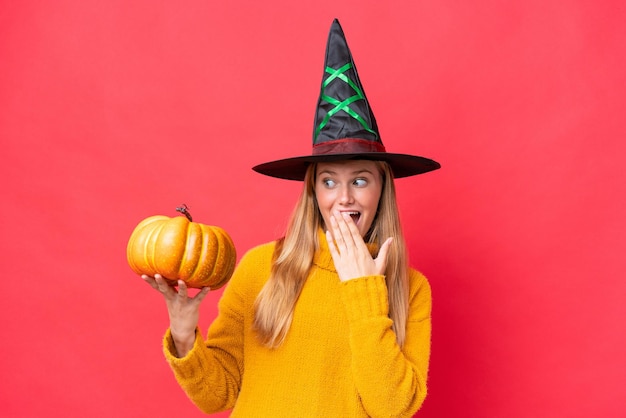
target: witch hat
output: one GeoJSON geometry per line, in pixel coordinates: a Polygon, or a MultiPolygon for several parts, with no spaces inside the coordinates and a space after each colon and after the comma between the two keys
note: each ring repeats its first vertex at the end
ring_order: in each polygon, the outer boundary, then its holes
{"type": "Polygon", "coordinates": [[[388,162],[395,178],[407,177],[438,169],[440,164],[428,158],[404,154],[388,153],[382,143],[375,118],[364,92],[354,62],[339,21],[335,19],[331,26],[326,50],[324,70],[320,96],[318,100],[313,133],[313,146],[311,155],[282,159],[258,165],[253,168],[256,172],[273,177],[291,180],[303,180],[308,165],[315,162],[328,162],[346,160],[375,160],[388,162]]]}

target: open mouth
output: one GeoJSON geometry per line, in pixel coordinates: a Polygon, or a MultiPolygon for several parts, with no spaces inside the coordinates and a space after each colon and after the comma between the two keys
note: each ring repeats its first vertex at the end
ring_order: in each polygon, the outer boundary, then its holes
{"type": "Polygon", "coordinates": [[[350,216],[355,224],[358,224],[359,218],[360,220],[361,213],[357,211],[352,211],[348,212],[342,212],[345,214],[351,215],[350,216]]]}

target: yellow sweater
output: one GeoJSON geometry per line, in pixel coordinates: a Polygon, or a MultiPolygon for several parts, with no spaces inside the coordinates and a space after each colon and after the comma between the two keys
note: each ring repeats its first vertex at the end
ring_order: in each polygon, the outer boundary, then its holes
{"type": "Polygon", "coordinates": [[[219,303],[219,314],[209,328],[206,342],[197,329],[194,348],[183,358],[177,358],[169,329],[164,337],[164,352],[177,380],[192,401],[203,411],[209,413],[232,409],[232,417],[302,418],[307,417],[410,417],[419,409],[426,395],[426,381],[430,351],[431,317],[431,290],[426,278],[415,270],[410,271],[410,304],[405,345],[400,350],[389,318],[387,291],[383,276],[364,277],[340,283],[325,238],[320,238],[321,249],[315,254],[314,265],[295,308],[292,324],[283,344],[278,349],[269,349],[259,344],[252,329],[254,301],[269,275],[274,242],[251,249],[241,260],[219,303]]]}

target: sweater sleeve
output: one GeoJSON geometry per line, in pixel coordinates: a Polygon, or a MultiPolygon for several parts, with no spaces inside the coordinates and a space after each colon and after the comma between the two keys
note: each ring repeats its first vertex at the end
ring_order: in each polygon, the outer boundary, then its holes
{"type": "Polygon", "coordinates": [[[348,281],[342,283],[342,297],[350,327],[350,343],[352,355],[352,371],[362,405],[371,417],[410,417],[421,407],[426,395],[426,382],[430,353],[431,323],[431,292],[429,284],[424,276],[411,269],[410,279],[411,285],[405,343],[401,349],[396,340],[396,336],[392,329],[392,321],[388,316],[389,309],[387,291],[384,276],[370,276],[348,281]]]}
{"type": "Polygon", "coordinates": [[[211,413],[233,408],[238,396],[243,372],[243,330],[244,324],[243,311],[243,299],[238,288],[243,279],[241,269],[242,260],[232,277],[219,302],[219,314],[208,329],[207,340],[203,340],[200,330],[196,329],[196,339],[192,350],[183,358],[176,358],[176,350],[172,340],[169,328],[164,338],[163,348],[165,356],[180,386],[195,405],[204,412],[211,413]]]}

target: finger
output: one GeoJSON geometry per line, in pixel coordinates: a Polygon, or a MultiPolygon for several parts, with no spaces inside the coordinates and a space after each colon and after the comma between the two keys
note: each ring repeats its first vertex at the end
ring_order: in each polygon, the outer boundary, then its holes
{"type": "Polygon", "coordinates": [[[177,294],[179,298],[186,300],[188,296],[188,289],[186,283],[182,280],[178,280],[178,290],[177,294]]]}
{"type": "Polygon", "coordinates": [[[339,222],[338,217],[334,214],[330,216],[331,224],[332,234],[334,238],[334,242],[338,252],[341,252],[341,248],[345,248],[345,241],[342,235],[342,233],[339,227],[339,222]]]}
{"type": "Polygon", "coordinates": [[[196,301],[194,302],[200,303],[207,295],[210,291],[211,289],[208,287],[203,287],[193,298],[192,300],[196,301]]]}
{"type": "Polygon", "coordinates": [[[152,277],[144,274],[141,277],[145,282],[155,290],[160,293],[163,293],[159,287],[159,285],[157,281],[152,277]]]}
{"type": "Polygon", "coordinates": [[[172,288],[169,285],[163,276],[159,274],[155,274],[154,279],[157,284],[157,290],[166,295],[170,295],[174,292],[172,288]]]}
{"type": "Polygon", "coordinates": [[[387,259],[393,238],[391,237],[385,241],[381,247],[377,257],[374,261],[376,265],[378,274],[384,274],[387,264],[387,259]]]}
{"type": "Polygon", "coordinates": [[[356,248],[365,251],[369,253],[369,251],[358,228],[356,224],[351,216],[347,214],[343,214],[344,220],[349,232],[350,237],[356,248]]]}
{"type": "Polygon", "coordinates": [[[342,228],[342,233],[345,237],[346,242],[348,247],[356,251],[363,251],[369,254],[369,251],[357,226],[353,219],[350,215],[346,213],[342,213],[341,216],[343,221],[341,226],[342,228]]]}
{"type": "Polygon", "coordinates": [[[329,250],[333,259],[337,259],[335,258],[339,256],[339,253],[335,244],[331,233],[328,229],[325,234],[329,250]]]}
{"type": "Polygon", "coordinates": [[[340,230],[343,239],[345,243],[347,248],[354,247],[354,239],[350,230],[348,223],[350,221],[352,222],[351,216],[346,213],[341,213],[337,212],[336,216],[339,230],[340,230]]]}
{"type": "Polygon", "coordinates": [[[163,277],[159,274],[155,274],[154,277],[155,283],[156,283],[159,290],[161,291],[165,291],[168,286],[167,283],[163,277]]]}

